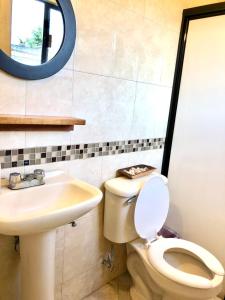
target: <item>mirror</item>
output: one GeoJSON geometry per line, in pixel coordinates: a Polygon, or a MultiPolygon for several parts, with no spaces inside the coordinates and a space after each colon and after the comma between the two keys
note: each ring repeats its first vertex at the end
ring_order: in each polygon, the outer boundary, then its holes
{"type": "Polygon", "coordinates": [[[27,65],[39,65],[45,63],[53,58],[59,50],[63,41],[64,29],[62,14],[60,9],[56,1],[52,0],[5,0],[4,9],[0,11],[0,19],[2,20],[5,14],[5,31],[1,30],[0,47],[4,52],[14,60],[27,65]]]}
{"type": "Polygon", "coordinates": [[[45,78],[52,75],[62,68],[68,60],[74,48],[76,28],[75,18],[70,0],[0,0],[0,68],[9,73],[15,76],[26,79],[38,79],[45,78]]]}

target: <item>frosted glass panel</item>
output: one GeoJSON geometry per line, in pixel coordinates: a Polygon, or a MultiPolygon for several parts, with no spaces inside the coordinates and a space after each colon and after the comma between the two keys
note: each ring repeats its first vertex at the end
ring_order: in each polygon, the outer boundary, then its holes
{"type": "Polygon", "coordinates": [[[168,177],[171,195],[171,205],[168,220],[168,224],[181,233],[183,237],[198,243],[210,250],[225,264],[225,216],[225,93],[225,16],[219,16],[190,21],[187,39],[187,44],[176,119],[170,164],[168,177]]]}

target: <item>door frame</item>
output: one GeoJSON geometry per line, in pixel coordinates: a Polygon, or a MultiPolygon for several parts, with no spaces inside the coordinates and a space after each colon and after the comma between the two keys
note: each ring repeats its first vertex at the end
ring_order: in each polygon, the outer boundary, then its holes
{"type": "Polygon", "coordinates": [[[164,150],[161,173],[166,176],[168,176],[169,167],[171,151],[172,147],[174,130],[175,127],[176,115],[179,98],[180,87],[182,75],[185,54],[187,37],[188,33],[189,26],[189,22],[192,20],[200,19],[204,18],[217,16],[225,14],[225,2],[201,6],[184,10],[182,20],[179,40],[175,71],[171,99],[168,121],[164,150]]]}

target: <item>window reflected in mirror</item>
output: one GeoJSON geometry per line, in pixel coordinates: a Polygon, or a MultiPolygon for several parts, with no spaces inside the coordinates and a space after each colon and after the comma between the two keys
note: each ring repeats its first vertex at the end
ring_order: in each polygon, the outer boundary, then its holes
{"type": "Polygon", "coordinates": [[[57,53],[59,51],[63,41],[64,33],[64,26],[63,19],[60,7],[58,5],[56,0],[0,0],[0,48],[9,56],[14,60],[26,65],[34,66],[43,64],[52,59],[57,53]]]}

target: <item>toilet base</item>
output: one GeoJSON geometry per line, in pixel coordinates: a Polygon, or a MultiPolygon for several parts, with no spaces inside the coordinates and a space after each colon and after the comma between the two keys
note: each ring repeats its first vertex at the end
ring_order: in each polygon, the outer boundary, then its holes
{"type": "Polygon", "coordinates": [[[154,282],[149,276],[145,267],[144,266],[143,262],[141,261],[139,257],[136,253],[131,253],[133,254],[129,254],[127,262],[127,267],[130,274],[132,278],[133,284],[130,290],[131,299],[134,300],[163,300],[162,296],[163,292],[154,282]],[[144,281],[147,279],[147,282],[144,281]]]}
{"type": "MultiPolygon", "coordinates": [[[[144,263],[137,253],[133,252],[128,254],[127,267],[130,274],[132,278],[133,283],[130,291],[130,295],[132,300],[181,300],[181,295],[173,294],[170,292],[164,290],[154,282],[146,267],[144,263]]],[[[193,295],[194,296],[186,297],[182,296],[182,300],[196,300],[197,298],[203,300],[223,300],[215,296],[215,297],[206,298],[202,295],[197,297],[193,295]]]]}
{"type": "MultiPolygon", "coordinates": [[[[150,300],[148,299],[153,300],[162,300],[162,297],[161,296],[153,295],[152,294],[151,298],[147,298],[141,294],[140,295],[140,290],[137,289],[137,287],[131,287],[130,292],[130,296],[132,300],[148,300],[146,299],[150,300]]],[[[142,291],[141,292],[142,294],[142,291]]]]}

